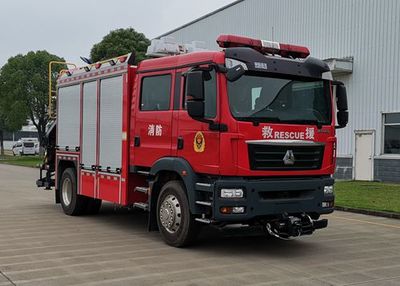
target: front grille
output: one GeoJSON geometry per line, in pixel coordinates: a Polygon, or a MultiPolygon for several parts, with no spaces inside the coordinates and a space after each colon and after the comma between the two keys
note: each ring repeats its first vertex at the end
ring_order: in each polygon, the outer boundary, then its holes
{"type": "Polygon", "coordinates": [[[301,146],[279,145],[248,144],[248,149],[250,166],[251,170],[313,170],[321,168],[324,150],[324,145],[307,145],[301,146]],[[284,158],[288,151],[292,155],[290,159],[291,162],[285,162],[284,158]]]}

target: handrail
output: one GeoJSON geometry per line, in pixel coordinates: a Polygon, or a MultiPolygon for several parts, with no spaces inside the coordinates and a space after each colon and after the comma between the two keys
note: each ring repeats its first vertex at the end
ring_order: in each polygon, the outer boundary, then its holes
{"type": "Polygon", "coordinates": [[[53,93],[52,86],[52,65],[55,64],[71,65],[72,66],[75,68],[77,67],[75,64],[66,62],[56,61],[50,61],[48,65],[48,73],[49,91],[48,89],[49,95],[48,110],[48,114],[49,118],[55,118],[53,117],[52,106],[52,91],[53,93]]]}
{"type": "Polygon", "coordinates": [[[96,62],[85,66],[80,67],[79,69],[84,69],[85,67],[89,67],[91,69],[92,67],[96,67],[96,65],[101,65],[105,63],[109,63],[110,61],[114,60],[115,64],[116,63],[122,58],[128,58],[130,54],[129,53],[124,55],[123,55],[112,58],[107,59],[96,62]]]}
{"type": "MultiPolygon", "coordinates": [[[[75,64],[66,62],[56,61],[50,61],[49,64],[49,88],[48,92],[49,92],[48,113],[49,118],[55,118],[53,117],[52,106],[52,92],[56,92],[52,89],[52,82],[51,78],[52,72],[52,66],[53,64],[57,64],[70,65],[77,69],[77,66],[75,64]]],[[[123,63],[121,62],[125,62],[128,58],[130,54],[127,54],[109,59],[104,60],[93,63],[86,66],[80,67],[79,70],[87,68],[89,68],[89,70],[93,67],[99,68],[102,64],[107,63],[111,62],[109,61],[114,61],[114,64],[118,62],[123,63]],[[125,58],[123,61],[120,59],[125,58]]],[[[59,73],[60,76],[67,72],[69,70],[67,69],[62,69],[59,73]]]]}

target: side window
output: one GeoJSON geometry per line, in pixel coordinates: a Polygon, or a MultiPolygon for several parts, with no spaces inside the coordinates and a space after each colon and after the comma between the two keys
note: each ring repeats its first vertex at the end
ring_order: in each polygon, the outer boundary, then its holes
{"type": "Polygon", "coordinates": [[[169,110],[170,102],[171,78],[171,74],[166,74],[168,75],[152,76],[142,78],[141,95],[140,106],[140,110],[145,111],[152,111],[169,110]]]}
{"type": "Polygon", "coordinates": [[[205,101],[205,117],[208,118],[215,118],[216,114],[217,106],[217,93],[216,74],[214,69],[210,73],[210,78],[207,78],[204,83],[205,101]]]}
{"type": "MultiPolygon", "coordinates": [[[[217,91],[216,74],[215,70],[213,70],[209,72],[209,77],[206,77],[205,81],[204,82],[205,104],[205,117],[208,118],[215,118],[217,111],[217,91]]],[[[183,108],[186,109],[186,95],[185,93],[184,99],[183,108]]],[[[185,86],[184,85],[184,90],[186,90],[185,86]]]]}

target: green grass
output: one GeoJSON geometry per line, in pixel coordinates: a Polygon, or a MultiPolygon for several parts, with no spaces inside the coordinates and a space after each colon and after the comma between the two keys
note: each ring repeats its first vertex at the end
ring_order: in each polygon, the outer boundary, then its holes
{"type": "Polygon", "coordinates": [[[335,183],[335,195],[336,193],[335,204],[338,206],[369,210],[392,212],[400,212],[400,184],[393,184],[374,182],[368,182],[354,181],[344,182],[340,181],[335,183]]]}
{"type": "Polygon", "coordinates": [[[38,156],[17,156],[3,155],[5,156],[0,156],[0,163],[4,164],[8,164],[20,166],[33,167],[39,167],[39,166],[42,162],[42,158],[38,156]]]}

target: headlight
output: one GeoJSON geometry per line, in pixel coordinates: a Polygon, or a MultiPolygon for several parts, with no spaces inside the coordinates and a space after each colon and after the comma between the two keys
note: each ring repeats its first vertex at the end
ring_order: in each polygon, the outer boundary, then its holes
{"type": "Polygon", "coordinates": [[[324,195],[333,195],[334,191],[334,186],[332,185],[328,186],[325,186],[324,189],[324,195]]]}
{"type": "Polygon", "coordinates": [[[243,198],[244,193],[243,189],[221,189],[221,198],[243,198]]]}

